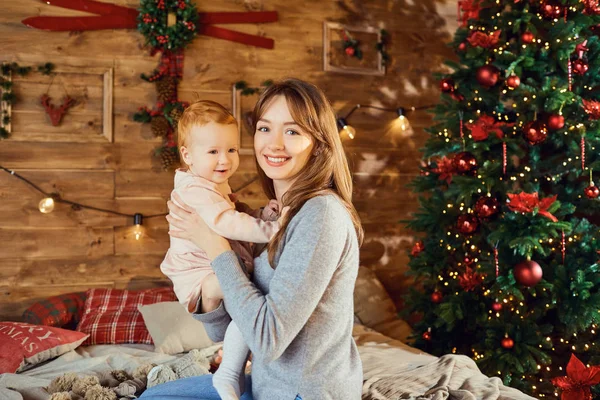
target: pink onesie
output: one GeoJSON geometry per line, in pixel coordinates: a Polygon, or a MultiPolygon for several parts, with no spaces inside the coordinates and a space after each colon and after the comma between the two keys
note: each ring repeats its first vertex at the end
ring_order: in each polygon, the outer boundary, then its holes
{"type": "MultiPolygon", "coordinates": [[[[186,205],[192,207],[209,226],[213,230],[230,241],[233,250],[242,257],[245,263],[252,263],[253,259],[249,243],[236,242],[241,241],[255,243],[267,243],[279,229],[279,223],[265,221],[235,210],[235,205],[228,196],[232,193],[229,183],[217,184],[180,168],[175,173],[173,193],[177,193],[186,205]]],[[[175,292],[180,302],[189,310],[190,305],[194,308],[200,296],[202,281],[213,271],[205,252],[190,241],[183,239],[170,237],[170,247],[160,267],[162,272],[173,282],[175,292]]]]}

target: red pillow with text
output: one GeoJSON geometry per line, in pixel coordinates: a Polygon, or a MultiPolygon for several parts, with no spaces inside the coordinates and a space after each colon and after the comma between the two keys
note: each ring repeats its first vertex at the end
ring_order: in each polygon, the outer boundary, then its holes
{"type": "Polygon", "coordinates": [[[153,344],[152,339],[146,327],[142,316],[137,306],[177,300],[172,288],[160,288],[137,291],[133,291],[114,289],[104,289],[96,288],[87,290],[83,315],[76,330],[90,335],[83,345],[100,344],[111,344],[134,343],[153,344]]]}
{"type": "Polygon", "coordinates": [[[16,322],[0,322],[0,374],[21,372],[42,362],[56,357],[76,348],[89,336],[85,333],[52,327],[16,322]]]}

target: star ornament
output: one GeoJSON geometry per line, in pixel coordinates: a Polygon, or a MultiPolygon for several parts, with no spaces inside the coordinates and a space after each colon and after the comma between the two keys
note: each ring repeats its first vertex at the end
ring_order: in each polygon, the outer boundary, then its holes
{"type": "Polygon", "coordinates": [[[592,396],[590,387],[599,383],[600,383],[600,366],[595,366],[587,367],[573,354],[572,354],[566,370],[567,372],[567,377],[557,377],[552,379],[553,385],[562,390],[561,400],[592,400],[592,396]]]}

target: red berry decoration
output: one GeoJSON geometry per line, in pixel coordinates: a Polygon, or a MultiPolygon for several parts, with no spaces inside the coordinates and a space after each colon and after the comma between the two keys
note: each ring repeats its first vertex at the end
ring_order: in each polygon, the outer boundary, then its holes
{"type": "Polygon", "coordinates": [[[431,296],[431,301],[436,304],[440,303],[442,301],[443,297],[442,293],[438,291],[434,291],[431,296]]]}
{"type": "Polygon", "coordinates": [[[585,61],[581,59],[577,59],[572,62],[572,69],[575,74],[579,75],[583,75],[588,71],[589,67],[588,63],[585,61]]]}
{"type": "Polygon", "coordinates": [[[560,129],[564,127],[565,121],[564,117],[561,115],[555,114],[551,114],[548,118],[547,124],[548,128],[552,130],[556,130],[560,129]]]}
{"type": "Polygon", "coordinates": [[[542,279],[543,273],[541,266],[536,262],[531,260],[527,260],[520,263],[515,266],[514,270],[514,274],[515,278],[518,283],[528,287],[531,287],[535,285],[542,279]]]}
{"type": "Polygon", "coordinates": [[[445,78],[441,80],[440,84],[440,88],[442,92],[447,93],[453,92],[455,89],[455,85],[453,80],[449,78],[445,78]]]}
{"type": "Polygon", "coordinates": [[[459,51],[463,51],[466,50],[466,44],[467,43],[463,42],[459,44],[458,49],[459,51]]]}
{"type": "Polygon", "coordinates": [[[349,46],[347,47],[346,47],[345,51],[348,56],[353,56],[355,52],[355,49],[353,47],[349,46]]]}
{"type": "Polygon", "coordinates": [[[534,41],[534,36],[532,32],[527,31],[522,34],[521,37],[522,42],[526,43],[527,44],[528,44],[534,41]]]}
{"type": "Polygon", "coordinates": [[[456,169],[459,173],[466,173],[473,172],[477,169],[478,165],[477,161],[475,157],[472,153],[468,152],[461,152],[456,154],[453,160],[453,164],[456,169]]]}
{"type": "Polygon", "coordinates": [[[543,123],[538,121],[534,121],[527,124],[524,129],[523,134],[525,138],[530,145],[535,145],[539,144],[543,142],[547,139],[548,133],[546,125],[543,123]]]}
{"type": "Polygon", "coordinates": [[[423,333],[422,336],[424,340],[429,341],[431,340],[431,333],[428,331],[427,331],[423,333]]]}
{"type": "Polygon", "coordinates": [[[480,219],[488,218],[498,213],[499,209],[499,204],[497,199],[493,197],[482,197],[477,200],[474,207],[475,213],[480,219]]]}
{"type": "Polygon", "coordinates": [[[501,302],[495,301],[492,305],[492,310],[496,312],[497,312],[501,311],[503,306],[501,302]]]}
{"type": "Polygon", "coordinates": [[[425,248],[424,249],[424,245],[423,241],[419,240],[414,245],[411,251],[411,255],[414,257],[421,253],[425,248]]]}
{"type": "Polygon", "coordinates": [[[473,233],[477,230],[479,223],[475,216],[468,214],[470,215],[460,215],[457,220],[457,227],[459,231],[463,234],[468,235],[473,233]]]}
{"type": "Polygon", "coordinates": [[[593,184],[584,189],[584,192],[587,198],[592,199],[598,198],[600,195],[600,189],[596,186],[593,184]]]}
{"type": "Polygon", "coordinates": [[[507,336],[503,338],[501,342],[502,347],[506,349],[510,349],[514,347],[514,340],[507,336]]]}
{"type": "Polygon", "coordinates": [[[561,18],[562,17],[564,13],[564,8],[559,5],[552,2],[543,2],[541,6],[541,10],[545,17],[555,19],[561,18]]]}
{"type": "Polygon", "coordinates": [[[476,74],[476,78],[479,83],[483,86],[487,88],[494,86],[498,82],[499,76],[499,70],[494,66],[489,64],[478,68],[476,74]]]}
{"type": "Polygon", "coordinates": [[[506,85],[510,88],[514,89],[520,86],[520,78],[516,75],[512,75],[508,77],[506,81],[506,85]]]}

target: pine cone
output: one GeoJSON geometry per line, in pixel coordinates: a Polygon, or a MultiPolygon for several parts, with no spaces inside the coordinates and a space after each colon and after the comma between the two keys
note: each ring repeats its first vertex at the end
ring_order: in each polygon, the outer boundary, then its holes
{"type": "Polygon", "coordinates": [[[172,118],[173,122],[173,128],[176,129],[177,129],[178,122],[181,117],[183,113],[183,112],[179,107],[175,107],[170,111],[169,116],[172,118]]]}
{"type": "Polygon", "coordinates": [[[169,76],[166,76],[156,82],[156,89],[157,93],[158,101],[165,103],[172,99],[176,99],[177,82],[177,78],[169,76]]]}
{"type": "Polygon", "coordinates": [[[151,126],[152,132],[155,137],[165,137],[168,133],[170,129],[170,125],[168,121],[164,116],[160,115],[161,116],[156,116],[151,119],[151,126]]]}
{"type": "Polygon", "coordinates": [[[179,159],[176,146],[175,148],[170,148],[164,147],[160,153],[160,158],[163,169],[167,170],[178,163],[179,159]]]}

